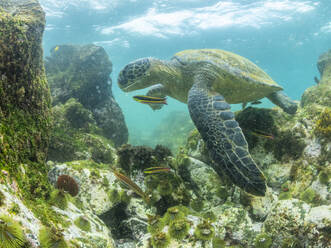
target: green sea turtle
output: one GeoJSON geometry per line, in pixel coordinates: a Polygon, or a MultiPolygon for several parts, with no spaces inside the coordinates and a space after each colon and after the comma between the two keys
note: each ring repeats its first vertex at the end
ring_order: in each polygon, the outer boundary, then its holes
{"type": "MultiPolygon", "coordinates": [[[[281,92],[282,88],[275,82],[259,67],[247,59],[233,53],[216,49],[201,49],[197,50],[185,50],[176,54],[170,61],[164,61],[154,58],[143,58],[132,62],[125,66],[119,74],[118,81],[119,86],[123,91],[127,92],[153,86],[148,92],[148,96],[162,97],[169,96],[188,104],[189,112],[194,123],[206,144],[213,162],[213,168],[220,175],[226,174],[232,182],[249,193],[260,196],[264,196],[266,190],[265,177],[252,158],[249,153],[247,143],[241,129],[236,121],[228,103],[239,103],[256,101],[264,97],[268,98],[286,112],[292,114],[296,113],[297,105],[281,92]]],[[[154,109],[162,108],[162,105],[149,104],[154,109]]]]}

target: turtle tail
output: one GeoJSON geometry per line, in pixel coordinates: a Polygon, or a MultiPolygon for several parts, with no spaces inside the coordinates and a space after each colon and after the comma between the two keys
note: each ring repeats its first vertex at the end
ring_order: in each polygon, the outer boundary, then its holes
{"type": "Polygon", "coordinates": [[[265,178],[262,172],[258,167],[250,155],[248,149],[248,145],[240,127],[234,118],[234,114],[231,112],[229,104],[225,101],[224,97],[214,92],[210,92],[204,83],[197,81],[189,91],[188,106],[191,117],[194,123],[201,135],[209,151],[211,157],[215,164],[213,166],[216,172],[221,175],[224,173],[230,178],[233,183],[249,193],[259,196],[264,196],[266,189],[265,178]]]}

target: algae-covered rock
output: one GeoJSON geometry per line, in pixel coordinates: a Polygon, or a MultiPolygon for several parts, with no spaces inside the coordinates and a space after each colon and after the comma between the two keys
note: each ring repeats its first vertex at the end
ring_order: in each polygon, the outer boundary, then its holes
{"type": "Polygon", "coordinates": [[[321,75],[321,78],[319,83],[331,83],[331,50],[328,50],[328,51],[322,54],[319,58],[317,64],[318,69],[321,75]]]}
{"type": "Polygon", "coordinates": [[[216,206],[225,202],[228,196],[231,195],[231,191],[229,188],[229,182],[224,178],[220,178],[216,172],[210,166],[206,164],[201,161],[191,157],[184,158],[182,163],[179,163],[178,171],[180,176],[184,179],[186,184],[198,197],[192,204],[196,204],[200,201],[205,203],[205,207],[216,206]]]}
{"type": "MultiPolygon", "coordinates": [[[[53,105],[64,104],[71,98],[76,99],[86,110],[91,112],[94,120],[104,136],[112,140],[116,146],[126,143],[128,139],[128,132],[121,109],[115,100],[112,94],[111,89],[112,82],[109,76],[112,71],[112,64],[103,48],[98,46],[92,45],[77,46],[71,45],[59,45],[51,50],[51,56],[46,58],[45,65],[48,81],[50,85],[53,101],[53,105]]],[[[76,121],[80,121],[78,118],[76,121]]]]}
{"type": "Polygon", "coordinates": [[[319,71],[321,76],[320,80],[319,80],[317,85],[311,87],[305,90],[304,94],[302,95],[301,102],[301,106],[305,107],[313,103],[319,104],[321,105],[330,107],[331,105],[331,50],[329,50],[329,51],[322,54],[319,58],[317,65],[319,71]]]}
{"type": "Polygon", "coordinates": [[[116,151],[111,140],[101,135],[102,133],[96,124],[96,122],[91,112],[85,108],[76,99],[71,98],[64,104],[59,104],[53,108],[54,124],[51,134],[49,150],[47,159],[52,161],[63,162],[67,162],[77,160],[82,160],[91,159],[99,163],[112,163],[116,161],[116,151]]]}
{"type": "Polygon", "coordinates": [[[224,240],[228,240],[242,245],[245,247],[247,247],[254,242],[255,237],[261,230],[261,222],[253,222],[249,215],[248,211],[242,207],[229,202],[223,205],[216,207],[212,209],[216,217],[215,228],[215,235],[216,235],[224,240]]]}
{"type": "Polygon", "coordinates": [[[288,237],[295,237],[299,238],[301,243],[303,244],[306,238],[304,235],[305,233],[305,216],[310,212],[310,206],[302,201],[295,199],[288,200],[278,201],[275,205],[266,219],[263,224],[263,230],[270,235],[273,241],[273,247],[281,247],[284,240],[288,237]]]}
{"type": "Polygon", "coordinates": [[[304,107],[314,103],[325,106],[331,106],[331,80],[327,82],[318,84],[306,89],[302,96],[301,101],[301,106],[304,107]]]}
{"type": "Polygon", "coordinates": [[[58,178],[61,175],[68,175],[75,179],[75,180],[79,186],[79,192],[75,199],[85,208],[90,209],[94,212],[92,213],[99,215],[107,211],[119,202],[118,201],[111,193],[113,189],[118,191],[116,192],[121,192],[121,188],[115,182],[116,176],[109,170],[107,165],[95,163],[91,161],[82,160],[80,161],[74,161],[62,164],[55,164],[49,161],[50,170],[48,175],[50,183],[55,186],[58,178]]]}
{"type": "Polygon", "coordinates": [[[18,163],[24,163],[29,161],[38,162],[43,162],[45,159],[48,143],[50,124],[50,97],[49,90],[45,76],[42,58],[43,54],[41,46],[42,36],[45,24],[45,16],[38,2],[34,0],[25,0],[21,1],[0,1],[0,8],[0,107],[0,163],[3,167],[15,172],[18,163]]]}

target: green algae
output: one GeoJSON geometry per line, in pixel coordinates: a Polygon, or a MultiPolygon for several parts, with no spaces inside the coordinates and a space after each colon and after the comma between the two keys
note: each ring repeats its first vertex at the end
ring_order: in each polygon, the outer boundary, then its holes
{"type": "Polygon", "coordinates": [[[74,222],[74,224],[82,230],[86,232],[90,232],[91,230],[91,225],[87,218],[84,216],[79,216],[74,222]]]}
{"type": "Polygon", "coordinates": [[[331,168],[324,168],[324,169],[320,171],[318,177],[321,184],[327,185],[330,180],[331,176],[331,168]]]}
{"type": "Polygon", "coordinates": [[[2,191],[0,191],[0,208],[4,203],[6,198],[4,194],[3,195],[2,191]]]}
{"type": "Polygon", "coordinates": [[[54,122],[54,127],[51,133],[50,140],[50,144],[48,154],[48,160],[63,162],[85,159],[92,159],[96,162],[101,163],[113,163],[115,158],[115,152],[113,149],[114,145],[112,141],[102,136],[100,129],[95,123],[95,120],[91,118],[91,113],[75,100],[71,99],[64,104],[59,104],[53,108],[54,122]],[[79,119],[73,119],[68,112],[76,112],[75,117],[79,118],[83,118],[84,122],[79,119]],[[80,113],[81,117],[77,117],[80,113]]]}
{"type": "Polygon", "coordinates": [[[289,192],[281,192],[278,197],[279,200],[287,200],[292,198],[292,196],[291,192],[287,191],[289,192]]]}
{"type": "Polygon", "coordinates": [[[160,218],[160,216],[156,215],[148,215],[148,225],[147,229],[149,233],[154,234],[161,232],[165,225],[165,223],[164,219],[160,218]]]}
{"type": "Polygon", "coordinates": [[[70,195],[62,190],[60,189],[56,189],[51,192],[50,201],[50,203],[58,207],[59,208],[64,210],[65,209],[68,207],[68,204],[70,200],[70,195]]]}
{"type": "Polygon", "coordinates": [[[302,192],[301,191],[300,198],[300,199],[307,203],[312,203],[316,200],[317,196],[317,193],[312,188],[308,187],[307,189],[302,192]]]}

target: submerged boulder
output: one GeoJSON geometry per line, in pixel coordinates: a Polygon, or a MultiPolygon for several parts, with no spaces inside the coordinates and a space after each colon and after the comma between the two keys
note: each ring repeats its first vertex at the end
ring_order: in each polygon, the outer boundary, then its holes
{"type": "Polygon", "coordinates": [[[329,50],[329,51],[322,54],[319,58],[317,65],[318,69],[320,73],[320,80],[319,80],[315,78],[315,80],[318,84],[307,89],[305,91],[302,97],[301,101],[301,105],[304,107],[314,103],[319,105],[331,107],[331,50],[329,50]]]}
{"type": "Polygon", "coordinates": [[[331,83],[331,49],[321,55],[318,60],[317,66],[319,71],[321,75],[320,83],[331,83]]]}
{"type": "Polygon", "coordinates": [[[16,166],[12,163],[17,163],[29,161],[37,162],[41,162],[45,159],[48,143],[50,124],[50,96],[43,65],[41,44],[45,21],[45,16],[38,2],[33,0],[26,0],[22,1],[0,1],[0,100],[0,163],[6,166],[16,166]]]}
{"type": "Polygon", "coordinates": [[[71,98],[76,99],[84,108],[92,113],[92,117],[102,132],[102,135],[112,140],[116,146],[126,143],[128,139],[128,131],[125,123],[123,114],[119,106],[112,95],[111,87],[112,83],[109,76],[112,71],[112,64],[105,50],[101,47],[90,44],[82,46],[74,45],[61,45],[57,46],[51,50],[51,55],[45,59],[45,65],[47,78],[51,88],[53,106],[60,104],[64,104],[71,98]]]}

